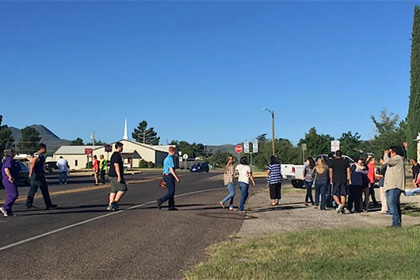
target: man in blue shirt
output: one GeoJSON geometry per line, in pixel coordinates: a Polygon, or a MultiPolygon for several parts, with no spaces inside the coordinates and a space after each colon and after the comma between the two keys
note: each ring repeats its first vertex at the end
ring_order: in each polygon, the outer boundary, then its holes
{"type": "Polygon", "coordinates": [[[175,147],[169,147],[169,151],[168,156],[164,159],[163,168],[163,179],[165,182],[167,187],[168,193],[162,197],[157,200],[157,206],[160,211],[161,207],[161,204],[168,201],[168,211],[174,211],[179,210],[175,206],[174,198],[175,192],[175,182],[180,182],[180,181],[175,171],[174,157],[175,153],[175,147]]]}

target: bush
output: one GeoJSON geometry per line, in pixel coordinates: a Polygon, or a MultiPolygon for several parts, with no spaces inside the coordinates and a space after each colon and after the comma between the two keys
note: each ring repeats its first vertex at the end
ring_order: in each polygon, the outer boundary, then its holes
{"type": "Polygon", "coordinates": [[[150,161],[149,163],[148,161],[148,168],[153,168],[154,167],[154,163],[150,161]]]}
{"type": "Polygon", "coordinates": [[[148,168],[148,162],[143,159],[139,162],[139,168],[148,168]]]}

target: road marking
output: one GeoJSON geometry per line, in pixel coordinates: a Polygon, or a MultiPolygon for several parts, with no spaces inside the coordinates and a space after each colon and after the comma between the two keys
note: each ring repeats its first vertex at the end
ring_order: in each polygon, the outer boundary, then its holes
{"type": "MultiPolygon", "coordinates": [[[[58,195],[75,193],[79,192],[83,192],[97,190],[109,188],[110,187],[109,183],[104,185],[92,186],[82,187],[74,189],[64,190],[60,191],[50,192],[50,196],[54,196],[58,195]]],[[[138,183],[150,182],[151,181],[156,180],[161,178],[159,177],[155,177],[151,178],[142,180],[127,180],[127,185],[138,183]]],[[[16,200],[16,202],[19,202],[26,201],[27,197],[21,197],[16,200]]],[[[38,194],[33,198],[41,198],[43,194],[38,194]]],[[[4,200],[0,200],[0,204],[4,204],[4,200]]]]}
{"type": "MultiPolygon", "coordinates": [[[[110,213],[86,220],[73,224],[60,228],[35,236],[1,247],[0,246],[0,251],[2,251],[21,245],[41,238],[70,229],[79,226],[98,220],[114,215],[126,212],[126,211],[146,206],[146,205],[156,203],[156,201],[152,201],[137,205],[127,208],[127,210],[114,211],[110,213]]],[[[180,197],[201,193],[224,189],[224,187],[219,187],[215,188],[202,190],[176,195],[175,198],[180,197]]]]}

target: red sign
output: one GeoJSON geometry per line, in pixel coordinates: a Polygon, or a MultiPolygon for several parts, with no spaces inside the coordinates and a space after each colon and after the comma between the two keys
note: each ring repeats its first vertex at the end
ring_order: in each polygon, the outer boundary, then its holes
{"type": "Polygon", "coordinates": [[[85,154],[92,154],[93,152],[93,148],[85,148],[85,154]]]}
{"type": "Polygon", "coordinates": [[[243,150],[242,145],[236,145],[235,148],[236,153],[241,153],[243,150]]]}
{"type": "Polygon", "coordinates": [[[112,150],[112,146],[108,144],[106,145],[105,146],[105,152],[111,152],[112,150]]]}

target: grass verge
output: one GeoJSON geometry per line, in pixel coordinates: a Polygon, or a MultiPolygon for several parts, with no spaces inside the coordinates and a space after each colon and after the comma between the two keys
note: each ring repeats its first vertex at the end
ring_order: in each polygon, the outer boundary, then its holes
{"type": "Polygon", "coordinates": [[[186,274],[186,279],[310,279],[419,279],[420,251],[420,227],[411,227],[409,228],[380,228],[358,229],[328,230],[317,230],[288,233],[254,239],[240,243],[234,242],[227,242],[214,245],[208,249],[210,257],[208,262],[200,264],[186,274]]]}

